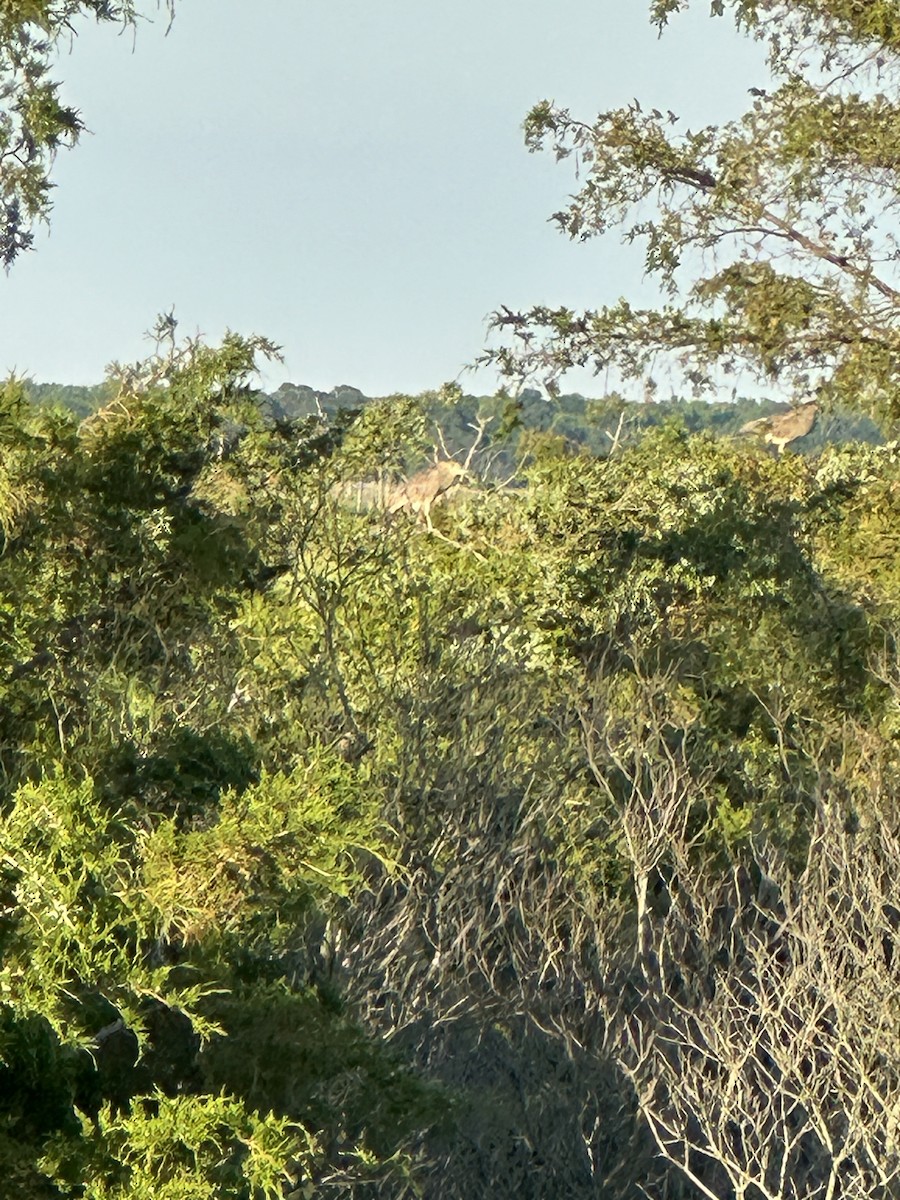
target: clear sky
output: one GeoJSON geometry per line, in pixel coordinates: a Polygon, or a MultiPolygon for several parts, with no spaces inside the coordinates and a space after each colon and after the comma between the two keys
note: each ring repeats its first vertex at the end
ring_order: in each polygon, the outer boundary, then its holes
{"type": "MultiPolygon", "coordinates": [[[[571,165],[525,151],[520,124],[535,101],[552,99],[584,118],[631,101],[675,111],[694,126],[744,111],[748,87],[765,80],[760,47],[736,34],[730,20],[709,19],[707,0],[698,0],[658,39],[641,0],[288,0],[181,0],[168,38],[163,14],[133,37],[86,25],[61,63],[64,100],[79,107],[91,133],[58,158],[52,231],[0,281],[0,374],[14,370],[40,381],[94,383],[110,360],[133,361],[150,351],[143,334],[173,304],[182,332],[218,338],[225,328],[265,334],[283,346],[286,362],[268,369],[262,383],[303,382],[324,390],[346,382],[372,395],[429,389],[456,377],[485,345],[487,315],[501,304],[561,303],[577,308],[653,295],[642,278],[640,252],[612,239],[572,245],[547,220],[575,187],[571,165]]],[[[495,377],[484,373],[459,380],[467,390],[491,390],[495,377]]],[[[572,375],[565,382],[590,394],[602,393],[600,382],[572,375]]]]}

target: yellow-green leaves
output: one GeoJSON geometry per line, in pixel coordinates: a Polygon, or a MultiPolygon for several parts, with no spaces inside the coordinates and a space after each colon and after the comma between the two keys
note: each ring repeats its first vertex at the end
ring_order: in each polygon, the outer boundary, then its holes
{"type": "Polygon", "coordinates": [[[139,838],[139,886],[147,906],[147,919],[157,922],[157,935],[205,948],[239,937],[245,944],[303,937],[304,920],[318,899],[349,894],[358,876],[357,856],[364,851],[381,855],[377,799],[372,795],[364,808],[354,789],[352,773],[339,758],[322,753],[288,775],[267,775],[240,794],[225,793],[210,828],[179,832],[175,820],[166,820],[139,838]]]}
{"type": "Polygon", "coordinates": [[[94,1128],[85,1120],[81,1143],[61,1138],[51,1145],[41,1164],[47,1174],[61,1189],[61,1195],[96,1200],[277,1200],[291,1184],[305,1179],[318,1149],[314,1138],[299,1126],[274,1114],[260,1115],[248,1110],[240,1101],[225,1094],[204,1097],[155,1095],[138,1102],[128,1114],[105,1110],[94,1128]]]}
{"type": "Polygon", "coordinates": [[[90,780],[76,783],[59,774],[41,784],[23,786],[16,794],[8,816],[0,822],[3,873],[6,881],[6,932],[0,968],[0,1001],[22,1017],[39,1016],[48,1022],[62,1040],[88,1044],[93,1036],[91,998],[97,995],[124,1016],[137,1035],[142,1034],[141,998],[151,996],[189,1011],[209,987],[188,979],[183,988],[171,982],[171,968],[154,953],[155,914],[140,892],[134,828],[123,813],[107,808],[90,780]]]}

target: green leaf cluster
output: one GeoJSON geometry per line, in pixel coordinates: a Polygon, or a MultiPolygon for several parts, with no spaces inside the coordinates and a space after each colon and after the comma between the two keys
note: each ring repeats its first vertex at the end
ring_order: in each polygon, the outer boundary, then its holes
{"type": "Polygon", "coordinates": [[[346,713],[353,687],[319,643],[324,626],[335,639],[347,572],[366,566],[333,557],[344,516],[321,514],[345,424],[265,427],[248,377],[267,342],[228,335],[221,347],[164,344],[148,362],[115,370],[108,403],[80,423],[56,409],[33,408],[13,380],[2,395],[3,556],[0,561],[3,625],[0,701],[0,1066],[6,1084],[0,1104],[0,1156],[27,1195],[264,1197],[293,1187],[312,1195],[321,1180],[379,1177],[406,1170],[405,1142],[447,1107],[346,1011],[334,963],[335,923],[374,867],[388,867],[392,848],[377,778],[364,787],[327,722],[346,713]],[[319,563],[306,582],[309,605],[296,595],[299,555],[316,552],[319,563]],[[306,694],[295,713],[283,688],[306,694]]]}
{"type": "MultiPolygon", "coordinates": [[[[60,101],[60,83],[52,77],[54,57],[60,43],[77,31],[79,24],[86,18],[132,27],[145,16],[132,0],[6,0],[0,9],[0,262],[8,269],[21,252],[32,248],[34,224],[48,219],[52,206],[50,173],[58,149],[76,144],[85,127],[79,110],[60,101]]],[[[173,3],[167,2],[170,19],[174,17],[173,3]]]]}

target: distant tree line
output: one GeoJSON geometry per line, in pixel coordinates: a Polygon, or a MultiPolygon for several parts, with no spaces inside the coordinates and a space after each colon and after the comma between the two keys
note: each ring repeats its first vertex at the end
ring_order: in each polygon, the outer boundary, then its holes
{"type": "MultiPolygon", "coordinates": [[[[440,434],[445,452],[458,456],[471,444],[473,428],[480,419],[488,422],[487,445],[496,448],[491,470],[498,476],[514,470],[518,458],[537,434],[543,444],[553,439],[573,452],[581,450],[604,457],[613,445],[632,444],[645,433],[670,423],[691,433],[708,432],[727,437],[734,436],[748,422],[774,412],[787,411],[788,405],[767,399],[742,397],[722,403],[699,399],[674,399],[645,403],[625,400],[616,393],[594,400],[577,393],[546,394],[534,388],[523,388],[514,397],[504,391],[491,396],[475,396],[453,385],[421,395],[418,400],[435,438],[440,434]]],[[[274,393],[260,395],[261,413],[272,423],[322,417],[331,419],[381,401],[349,385],[340,385],[326,392],[300,384],[283,383],[274,393]]],[[[799,453],[818,453],[825,445],[858,442],[879,445],[884,439],[873,419],[844,406],[826,412],[811,434],[795,447],[799,453]]],[[[110,399],[110,385],[83,386],[40,384],[27,380],[24,389],[32,404],[59,406],[83,418],[110,399]]]]}

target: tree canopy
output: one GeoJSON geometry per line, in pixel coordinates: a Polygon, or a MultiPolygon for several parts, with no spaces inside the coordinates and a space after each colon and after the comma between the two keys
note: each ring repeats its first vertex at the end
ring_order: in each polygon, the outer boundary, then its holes
{"type": "Polygon", "coordinates": [[[432,508],[433,532],[407,513],[354,502],[356,484],[399,481],[440,441],[441,396],[392,398],[330,415],[284,417],[252,388],[252,364],[271,344],[230,334],[220,347],[177,342],[164,321],[158,354],[112,374],[102,407],[80,420],[57,407],[31,405],[14,381],[3,390],[0,588],[3,627],[0,699],[0,1166],[22,1196],[102,1200],[405,1196],[636,1197],[650,1182],[684,1198],[772,1181],[780,1145],[792,1144],[778,1200],[822,1196],[839,1174],[845,1196],[888,1196],[899,1167],[890,1130],[897,1061],[893,901],[897,760],[897,449],[857,443],[776,459],[755,442],[668,422],[594,453],[547,428],[517,439],[515,487],[493,469],[513,430],[490,432],[508,401],[486,397],[472,413],[469,443],[484,426],[468,486],[432,508]],[[807,1054],[833,1066],[809,1089],[807,1054]],[[828,913],[845,884],[857,907],[828,913]],[[778,1049],[778,1088],[762,1069],[778,1049]],[[749,1057],[739,1037],[756,1028],[749,1057]]]}
{"type": "MultiPolygon", "coordinates": [[[[665,302],[658,308],[636,308],[627,301],[583,313],[537,305],[525,312],[498,311],[493,324],[513,335],[507,345],[489,356],[513,376],[537,375],[552,387],[569,366],[586,365],[634,377],[671,371],[676,384],[702,391],[740,373],[778,385],[787,396],[815,391],[827,400],[841,400],[890,423],[900,419],[897,370],[900,299],[896,229],[898,179],[896,86],[900,67],[900,7],[888,0],[781,3],[776,0],[716,0],[711,14],[732,17],[741,31],[765,43],[770,76],[753,89],[748,111],[738,120],[688,129],[675,113],[643,109],[638,100],[586,120],[546,101],[536,104],[525,121],[526,145],[534,151],[544,148],[578,165],[579,183],[570,203],[553,218],[568,236],[584,241],[620,227],[626,239],[643,245],[646,270],[658,280],[665,302]]],[[[661,28],[687,5],[682,0],[656,0],[651,15],[661,28]]]]}

